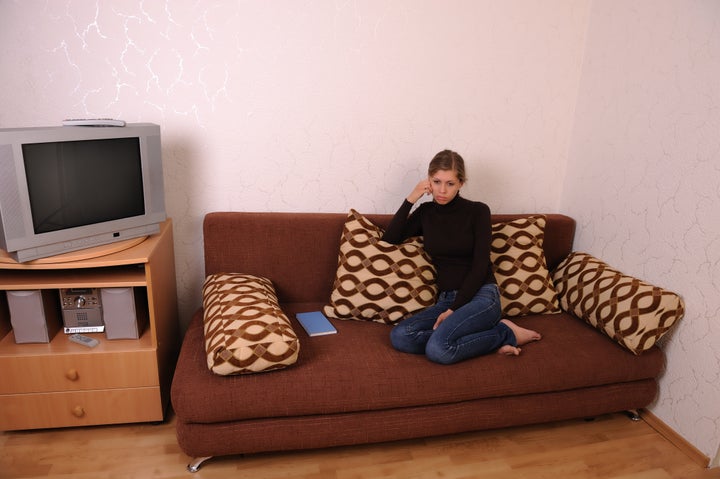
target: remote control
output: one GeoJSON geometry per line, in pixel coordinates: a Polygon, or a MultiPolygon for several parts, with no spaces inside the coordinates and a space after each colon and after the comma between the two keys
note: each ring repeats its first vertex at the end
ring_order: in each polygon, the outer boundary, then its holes
{"type": "Polygon", "coordinates": [[[66,119],[62,122],[64,126],[83,126],[106,127],[123,127],[126,125],[126,121],[108,118],[96,118],[94,119],[66,119]]]}
{"type": "Polygon", "coordinates": [[[90,348],[97,346],[100,342],[98,340],[90,337],[79,334],[73,334],[69,336],[70,341],[77,343],[90,348]]]}

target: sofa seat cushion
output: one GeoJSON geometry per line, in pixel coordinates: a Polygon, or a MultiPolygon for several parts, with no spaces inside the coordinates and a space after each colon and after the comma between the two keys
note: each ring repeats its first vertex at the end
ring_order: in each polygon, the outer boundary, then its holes
{"type": "MultiPolygon", "coordinates": [[[[208,423],[277,417],[292,417],[456,403],[477,399],[576,389],[591,386],[653,379],[662,371],[664,356],[656,346],[641,356],[635,356],[608,339],[583,322],[565,313],[549,316],[531,315],[516,319],[519,325],[536,329],[544,335],[542,341],[525,346],[519,358],[492,354],[448,366],[431,363],[424,356],[401,353],[391,347],[388,335],[392,326],[371,322],[331,320],[339,334],[304,339],[298,362],[293,367],[264,374],[222,377],[211,373],[205,366],[202,332],[202,313],[197,313],[187,330],[174,378],[172,401],[176,413],[184,422],[208,423]]],[[[295,312],[320,309],[322,303],[283,304],[284,309],[293,322],[295,312]]]]}
{"type": "Polygon", "coordinates": [[[299,349],[299,341],[289,320],[280,307],[271,281],[265,278],[244,274],[230,273],[210,274],[203,284],[204,328],[207,367],[216,374],[223,375],[245,374],[263,372],[287,367],[297,361],[299,349]]]}

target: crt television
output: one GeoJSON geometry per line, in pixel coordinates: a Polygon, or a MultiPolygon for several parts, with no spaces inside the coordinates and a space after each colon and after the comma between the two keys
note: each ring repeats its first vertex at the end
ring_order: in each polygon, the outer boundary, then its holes
{"type": "Polygon", "coordinates": [[[165,209],[160,126],[148,123],[137,123],[119,127],[66,126],[0,129],[0,246],[16,261],[23,262],[154,234],[166,217],[165,209]]]}

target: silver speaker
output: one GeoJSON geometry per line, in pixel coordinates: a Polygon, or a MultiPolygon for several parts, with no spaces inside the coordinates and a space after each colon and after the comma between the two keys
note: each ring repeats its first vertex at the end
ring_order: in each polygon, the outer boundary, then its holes
{"type": "Polygon", "coordinates": [[[147,320],[147,297],[145,288],[122,287],[120,288],[104,288],[100,289],[103,308],[103,319],[105,326],[105,332],[107,339],[137,339],[141,336],[147,320]]]}
{"type": "Polygon", "coordinates": [[[58,299],[54,290],[22,290],[20,291],[6,291],[11,323],[16,343],[49,343],[61,327],[58,299]]]}

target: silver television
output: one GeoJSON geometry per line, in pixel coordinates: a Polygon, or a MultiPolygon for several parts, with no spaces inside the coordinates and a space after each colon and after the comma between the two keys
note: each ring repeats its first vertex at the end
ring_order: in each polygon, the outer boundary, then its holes
{"type": "Polygon", "coordinates": [[[149,123],[137,123],[119,127],[64,126],[0,129],[0,245],[16,261],[23,262],[154,234],[166,217],[165,209],[160,126],[149,123]]]}

